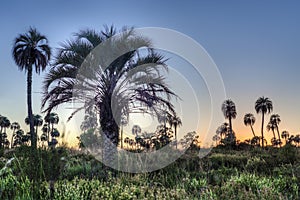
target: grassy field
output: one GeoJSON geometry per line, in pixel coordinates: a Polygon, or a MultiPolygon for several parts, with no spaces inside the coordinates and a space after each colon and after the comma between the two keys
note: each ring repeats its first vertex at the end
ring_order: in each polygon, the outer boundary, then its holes
{"type": "Polygon", "coordinates": [[[201,159],[197,155],[199,149],[190,149],[180,159],[163,169],[149,173],[137,174],[124,173],[105,168],[102,164],[91,156],[77,151],[64,148],[58,148],[52,151],[39,149],[39,171],[37,180],[32,179],[28,154],[30,149],[24,146],[4,154],[1,159],[0,199],[7,199],[121,199],[245,199],[299,199],[300,173],[300,158],[299,149],[289,144],[281,148],[268,147],[264,150],[259,147],[237,148],[233,150],[218,145],[209,155],[201,159]],[[52,198],[49,186],[49,180],[55,180],[54,186],[55,190],[52,198]]]}

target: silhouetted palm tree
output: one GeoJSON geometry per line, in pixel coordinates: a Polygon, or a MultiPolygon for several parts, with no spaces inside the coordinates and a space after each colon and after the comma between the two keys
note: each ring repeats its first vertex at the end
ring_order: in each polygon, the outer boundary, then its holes
{"type": "Polygon", "coordinates": [[[175,114],[171,116],[170,117],[169,121],[170,127],[174,127],[175,136],[176,146],[176,150],[177,148],[177,127],[181,126],[182,125],[182,121],[181,121],[180,117],[179,117],[175,114]]]}
{"type": "Polygon", "coordinates": [[[269,98],[265,97],[259,97],[255,103],[255,109],[257,113],[261,113],[262,115],[262,122],[261,133],[262,147],[264,148],[264,118],[265,114],[269,113],[273,110],[273,106],[272,102],[269,98]]]}
{"type": "Polygon", "coordinates": [[[11,148],[12,148],[14,143],[13,139],[15,136],[15,132],[20,129],[20,126],[18,122],[13,122],[11,125],[11,130],[13,130],[12,136],[11,139],[11,148]]]}
{"type": "Polygon", "coordinates": [[[136,136],[139,136],[137,135],[141,133],[141,131],[142,131],[140,126],[138,125],[134,125],[132,128],[132,134],[136,136]]]}
{"type": "MultiPolygon", "coordinates": [[[[35,114],[34,116],[33,114],[33,119],[35,130],[35,135],[38,136],[38,127],[42,126],[43,124],[43,120],[41,115],[35,114]]],[[[29,117],[26,117],[25,119],[25,123],[28,125],[30,125],[29,117]]]]}
{"type": "Polygon", "coordinates": [[[285,144],[287,144],[287,141],[289,137],[289,132],[285,130],[283,132],[282,130],[281,136],[284,140],[285,138],[285,144]]]}
{"type": "Polygon", "coordinates": [[[30,28],[28,32],[24,34],[21,34],[15,39],[13,49],[13,56],[15,63],[19,66],[19,70],[27,72],[27,101],[29,122],[30,126],[31,140],[31,145],[33,149],[37,149],[37,137],[34,132],[34,126],[32,106],[32,99],[31,95],[32,89],[32,74],[34,67],[37,74],[41,74],[39,72],[45,70],[51,55],[51,51],[48,42],[47,38],[39,33],[35,28],[30,28]]]}
{"type": "Polygon", "coordinates": [[[274,125],[278,135],[278,139],[280,142],[278,143],[281,143],[280,133],[279,132],[279,128],[278,126],[281,121],[280,116],[277,114],[272,114],[270,117],[270,123],[272,123],[274,125]]]}
{"type": "Polygon", "coordinates": [[[160,111],[162,107],[174,112],[173,104],[171,103],[170,99],[177,96],[165,85],[164,77],[160,71],[166,69],[165,60],[163,56],[155,52],[151,47],[151,43],[149,39],[141,36],[137,36],[133,29],[127,29],[123,32],[117,35],[114,26],[100,33],[93,30],[83,30],[76,34],[76,38],[64,44],[60,50],[54,62],[54,66],[47,75],[44,82],[44,95],[42,103],[43,108],[47,107],[44,111],[49,112],[54,108],[63,103],[68,102],[76,102],[83,103],[73,113],[71,117],[80,110],[96,106],[99,113],[100,125],[104,136],[104,158],[109,162],[113,161],[116,154],[116,148],[109,144],[119,145],[119,126],[122,114],[126,116],[130,113],[149,113],[154,115],[160,111]],[[95,53],[94,49],[100,44],[100,50],[95,53]],[[88,55],[90,59],[86,59],[88,55]],[[103,51],[100,51],[103,46],[103,51]]]}
{"type": "Polygon", "coordinates": [[[217,146],[219,139],[220,141],[220,136],[216,134],[216,135],[213,136],[212,140],[215,141],[216,146],[217,146]]]}
{"type": "Polygon", "coordinates": [[[229,124],[225,122],[226,123],[224,123],[217,128],[216,133],[218,135],[220,135],[221,140],[226,136],[229,131],[229,124]]]}
{"type": "Polygon", "coordinates": [[[13,146],[15,147],[17,146],[21,146],[23,143],[24,131],[22,129],[18,129],[15,134],[14,139],[13,146]]]}
{"type": "Polygon", "coordinates": [[[256,119],[255,118],[253,114],[251,113],[247,113],[246,115],[245,113],[244,119],[244,123],[247,127],[249,125],[251,127],[251,131],[252,131],[254,137],[256,136],[254,130],[253,131],[253,126],[255,122],[256,119]]]}
{"type": "Polygon", "coordinates": [[[47,136],[48,140],[48,144],[50,141],[50,133],[52,133],[54,129],[54,124],[58,124],[59,120],[59,117],[57,113],[51,112],[52,113],[48,113],[45,117],[44,119],[46,123],[47,123],[50,129],[50,124],[51,125],[51,129],[50,130],[49,128],[48,134],[47,136]]]}
{"type": "Polygon", "coordinates": [[[0,148],[3,147],[4,147],[7,138],[6,129],[10,127],[11,124],[9,119],[7,117],[3,116],[0,115],[0,148]]]}
{"type": "Polygon", "coordinates": [[[232,119],[235,119],[237,115],[235,103],[230,99],[226,100],[225,100],[222,105],[222,111],[226,120],[227,118],[229,121],[229,131],[232,132],[232,119]]]}

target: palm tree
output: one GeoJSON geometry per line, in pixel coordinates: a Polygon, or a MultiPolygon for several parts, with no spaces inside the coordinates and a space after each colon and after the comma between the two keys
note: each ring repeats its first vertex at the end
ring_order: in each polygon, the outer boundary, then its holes
{"type": "Polygon", "coordinates": [[[282,130],[281,136],[284,140],[285,138],[285,144],[287,144],[287,141],[289,137],[289,132],[285,130],[283,132],[282,130]]]}
{"type": "Polygon", "coordinates": [[[294,137],[294,141],[297,147],[299,146],[300,140],[300,135],[298,134],[294,137]]]}
{"type": "Polygon", "coordinates": [[[6,129],[10,127],[11,124],[9,119],[7,117],[3,116],[0,115],[0,129],[1,127],[0,132],[0,148],[3,147],[4,147],[6,140],[7,136],[6,131],[6,129]]]}
{"type": "Polygon", "coordinates": [[[15,136],[15,132],[20,129],[20,126],[18,122],[13,122],[11,125],[11,130],[13,130],[12,136],[11,139],[11,148],[12,148],[14,143],[13,139],[15,136]]]}
{"type": "Polygon", "coordinates": [[[253,114],[251,113],[247,113],[246,115],[245,113],[244,119],[244,123],[247,127],[249,125],[251,127],[251,131],[252,131],[254,137],[256,136],[254,130],[253,131],[253,126],[255,122],[256,119],[255,118],[253,114]]]}
{"type": "MultiPolygon", "coordinates": [[[[34,117],[33,118],[35,130],[35,135],[38,136],[38,127],[42,126],[43,124],[43,120],[41,115],[36,114],[32,116],[34,117]]],[[[26,117],[25,119],[25,123],[28,125],[30,124],[29,117],[26,117]]]]}
{"type": "Polygon", "coordinates": [[[182,122],[180,118],[175,114],[172,116],[170,116],[170,118],[169,123],[171,128],[173,126],[174,128],[175,136],[176,146],[176,150],[177,148],[177,127],[178,127],[182,125],[182,122]]]}
{"type": "Polygon", "coordinates": [[[0,128],[0,133],[6,132],[6,129],[10,127],[11,124],[9,119],[8,118],[4,116],[0,116],[0,126],[1,130],[0,128]]]}
{"type": "Polygon", "coordinates": [[[226,123],[224,123],[220,126],[217,128],[216,133],[218,135],[220,135],[221,140],[226,136],[229,130],[229,124],[225,122],[226,123]]]}
{"type": "Polygon", "coordinates": [[[39,72],[45,70],[51,55],[51,51],[48,42],[47,38],[39,33],[35,28],[30,28],[28,32],[24,34],[21,34],[15,39],[13,49],[13,58],[15,62],[18,66],[20,71],[24,71],[27,72],[27,99],[28,113],[30,129],[31,139],[31,143],[32,149],[37,149],[37,137],[34,132],[34,126],[32,106],[32,75],[34,67],[37,74],[41,74],[39,72]]]}
{"type": "Polygon", "coordinates": [[[93,30],[83,30],[76,34],[76,38],[64,44],[56,57],[53,67],[47,75],[44,82],[44,95],[42,103],[45,112],[51,112],[51,110],[61,104],[68,102],[78,102],[83,104],[76,108],[71,117],[80,110],[96,106],[99,116],[101,128],[104,135],[104,159],[107,163],[111,163],[116,155],[116,148],[109,144],[113,143],[116,147],[119,142],[119,126],[122,114],[126,116],[130,113],[148,113],[154,115],[164,108],[174,112],[174,107],[170,99],[177,96],[165,85],[164,77],[160,71],[167,69],[164,57],[153,50],[150,40],[142,36],[137,36],[133,29],[127,29],[118,35],[115,28],[111,27],[99,33],[93,30]]]}
{"type": "Polygon", "coordinates": [[[136,136],[137,138],[138,134],[142,133],[140,132],[142,131],[140,126],[138,125],[134,125],[132,128],[132,134],[136,136]]]}
{"type": "Polygon", "coordinates": [[[48,113],[45,117],[44,119],[45,121],[48,125],[49,129],[48,128],[48,133],[47,137],[48,139],[48,144],[50,141],[50,133],[52,133],[54,129],[54,124],[58,124],[59,121],[59,117],[57,113],[51,112],[52,113],[48,113]],[[50,128],[50,124],[51,126],[51,131],[50,128]]]}
{"type": "Polygon", "coordinates": [[[213,139],[214,142],[215,140],[216,145],[216,147],[219,140],[220,140],[220,136],[217,134],[215,135],[214,135],[212,139],[213,139]]]}
{"type": "Polygon", "coordinates": [[[121,123],[120,121],[121,125],[120,123],[121,127],[121,140],[120,138],[121,142],[121,147],[123,150],[123,128],[127,123],[128,125],[128,122],[127,117],[123,116],[121,118],[121,123]]]}
{"type": "Polygon", "coordinates": [[[273,110],[273,106],[272,102],[269,98],[265,97],[259,97],[255,103],[255,109],[258,114],[261,113],[262,115],[262,121],[261,134],[262,146],[264,149],[264,132],[263,134],[264,126],[264,115],[271,112],[273,110]]]}
{"type": "Polygon", "coordinates": [[[228,99],[224,101],[221,108],[225,118],[229,120],[229,138],[231,143],[234,144],[235,144],[235,141],[233,141],[234,135],[232,127],[232,119],[235,119],[237,115],[235,103],[230,99],[228,99]]]}
{"type": "Polygon", "coordinates": [[[281,140],[278,126],[281,121],[280,116],[277,114],[272,114],[270,117],[270,123],[272,123],[274,125],[278,135],[278,139],[280,142],[278,143],[281,143],[281,140]]]}
{"type": "Polygon", "coordinates": [[[19,146],[23,144],[23,140],[22,140],[24,133],[25,132],[21,129],[18,129],[15,134],[14,136],[14,140],[13,144],[14,148],[15,146],[19,146]]]}

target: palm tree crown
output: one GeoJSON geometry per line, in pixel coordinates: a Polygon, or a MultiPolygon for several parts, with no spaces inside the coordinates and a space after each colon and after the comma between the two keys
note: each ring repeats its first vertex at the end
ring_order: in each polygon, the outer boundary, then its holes
{"type": "Polygon", "coordinates": [[[254,124],[256,119],[255,118],[253,114],[251,113],[247,113],[246,115],[245,113],[244,119],[244,123],[247,127],[248,125],[250,126],[254,137],[256,136],[254,132],[253,127],[254,124]]]}
{"type": "MultiPolygon", "coordinates": [[[[105,136],[104,147],[111,141],[116,147],[119,142],[119,126],[122,116],[127,116],[132,112],[156,114],[163,108],[167,109],[174,112],[173,104],[169,100],[176,96],[167,86],[164,81],[164,76],[159,72],[166,69],[165,60],[163,56],[155,52],[151,47],[150,39],[137,35],[133,29],[124,29],[122,33],[118,34],[115,28],[111,27],[101,32],[97,32],[93,30],[83,30],[76,34],[75,40],[66,42],[59,51],[54,63],[54,66],[47,75],[44,82],[44,95],[42,105],[46,112],[51,112],[52,109],[63,103],[70,102],[82,103],[82,106],[78,106],[74,111],[71,117],[77,112],[82,109],[89,109],[96,106],[98,112],[102,131],[105,136]]],[[[106,153],[112,155],[114,151],[113,149],[104,149],[106,153]]]]}

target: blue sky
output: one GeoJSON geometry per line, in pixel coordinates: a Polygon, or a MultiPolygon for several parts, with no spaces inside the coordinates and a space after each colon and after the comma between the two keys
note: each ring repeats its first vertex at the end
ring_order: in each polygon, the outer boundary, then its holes
{"type": "MultiPolygon", "coordinates": [[[[237,104],[238,118],[232,123],[236,128],[237,135],[242,138],[250,135],[250,128],[243,125],[242,118],[246,112],[254,112],[254,102],[260,96],[269,96],[274,102],[274,112],[280,114],[282,121],[280,128],[288,130],[294,134],[300,132],[299,120],[300,100],[298,77],[300,73],[300,28],[299,23],[300,15],[299,11],[300,1],[192,1],[188,2],[164,1],[48,1],[12,1],[1,1],[0,12],[1,19],[0,58],[1,75],[0,82],[0,114],[7,116],[12,121],[22,121],[26,115],[26,77],[24,73],[19,71],[12,58],[11,51],[13,40],[19,33],[24,33],[30,26],[34,26],[42,33],[48,37],[53,50],[62,42],[71,38],[72,34],[82,28],[94,28],[100,30],[104,24],[113,24],[120,28],[124,25],[139,27],[162,27],[176,30],[190,36],[204,47],[218,66],[225,84],[227,96],[237,104]]],[[[40,92],[43,73],[40,77],[34,76],[33,92],[40,92]]],[[[34,112],[39,112],[40,100],[39,93],[34,93],[34,112]]],[[[257,121],[255,129],[259,130],[260,124],[260,116],[256,115],[257,121]]]]}

